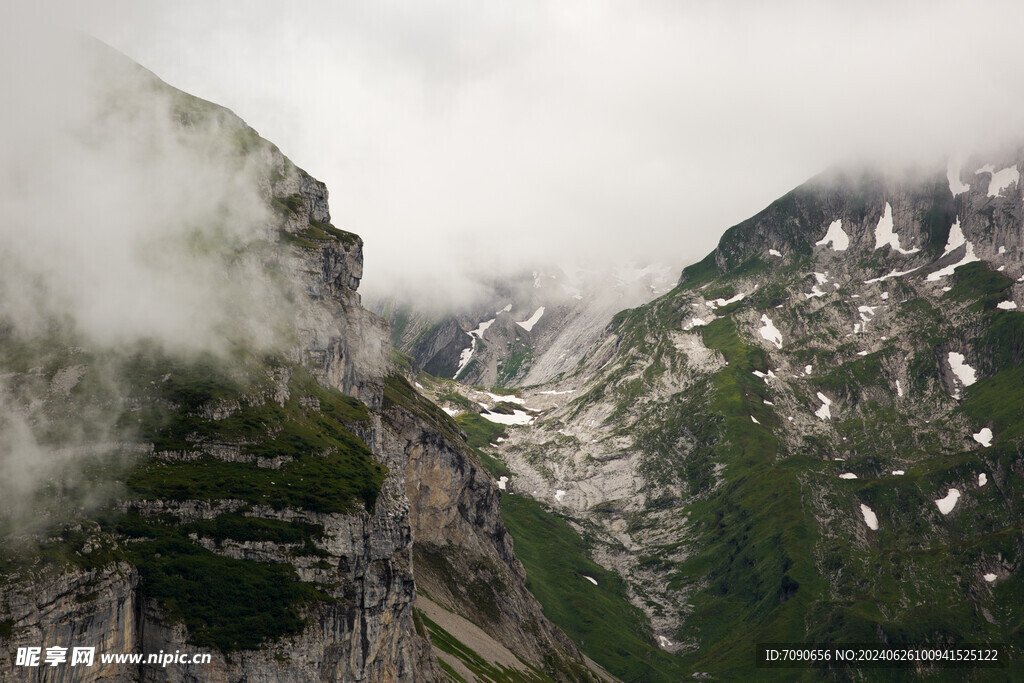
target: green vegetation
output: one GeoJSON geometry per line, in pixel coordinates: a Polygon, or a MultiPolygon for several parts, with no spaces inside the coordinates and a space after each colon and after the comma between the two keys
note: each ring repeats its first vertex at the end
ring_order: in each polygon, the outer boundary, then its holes
{"type": "Polygon", "coordinates": [[[435,397],[436,402],[441,403],[446,402],[457,406],[465,411],[473,411],[479,408],[478,406],[461,394],[453,391],[448,391],[435,397]]]}
{"type": "Polygon", "coordinates": [[[127,515],[117,527],[117,531],[137,540],[125,545],[127,556],[138,568],[143,580],[142,591],[145,596],[158,600],[172,620],[184,622],[189,632],[189,641],[197,646],[212,647],[225,652],[242,649],[256,649],[266,641],[301,633],[305,625],[304,610],[314,602],[333,602],[332,598],[312,584],[301,582],[291,566],[233,559],[216,554],[195,544],[186,536],[184,527],[178,528],[147,522],[134,515],[127,515]]]}
{"type": "Polygon", "coordinates": [[[503,476],[511,477],[512,473],[506,465],[484,450],[487,446],[498,438],[507,436],[507,431],[504,425],[492,422],[475,413],[465,413],[457,416],[456,421],[467,436],[467,444],[480,458],[482,465],[496,478],[503,476]]]}
{"type": "Polygon", "coordinates": [[[363,446],[362,452],[336,453],[324,456],[311,455],[285,464],[277,471],[248,463],[228,462],[205,456],[193,461],[166,462],[156,459],[133,473],[126,482],[130,490],[146,499],[201,500],[239,499],[254,504],[270,505],[276,509],[292,508],[331,513],[351,513],[363,508],[372,511],[386,472],[385,468],[371,459],[369,451],[363,446]]]}
{"type": "Polygon", "coordinates": [[[315,540],[323,538],[324,532],[322,525],[293,521],[286,521],[246,516],[238,513],[225,513],[211,520],[200,520],[182,525],[181,529],[187,534],[195,532],[198,536],[212,538],[218,546],[225,540],[240,542],[271,542],[279,545],[292,544],[302,544],[300,554],[311,555],[323,554],[315,545],[315,540]]]}
{"type": "Polygon", "coordinates": [[[385,410],[392,406],[400,406],[421,419],[446,436],[454,444],[458,444],[463,440],[456,424],[444,411],[431,401],[420,395],[405,378],[399,375],[393,374],[385,379],[383,407],[385,410]]]}
{"type": "Polygon", "coordinates": [[[978,309],[990,310],[995,308],[996,304],[1006,299],[1013,284],[1013,280],[1007,277],[1001,272],[990,269],[986,263],[980,261],[971,263],[956,269],[952,277],[952,288],[944,297],[954,301],[976,301],[978,309]]]}
{"type": "Polygon", "coordinates": [[[498,364],[497,368],[498,376],[496,382],[499,387],[504,387],[510,385],[529,368],[533,360],[532,348],[527,340],[516,329],[516,339],[512,342],[507,354],[498,364]]]}
{"type": "MultiPolygon", "coordinates": [[[[495,683],[521,683],[551,681],[552,679],[524,663],[523,669],[512,669],[499,664],[492,664],[431,620],[421,611],[417,611],[418,618],[422,620],[430,634],[432,642],[440,649],[458,659],[481,680],[493,681],[495,683]]],[[[442,667],[455,681],[464,681],[453,669],[442,662],[442,667]]]]}
{"type": "Polygon", "coordinates": [[[244,462],[227,462],[206,456],[194,461],[164,461],[158,457],[136,470],[127,480],[130,491],[152,498],[216,500],[222,498],[233,498],[280,507],[293,507],[330,512],[352,512],[359,508],[357,502],[372,511],[386,472],[363,443],[344,426],[367,420],[366,406],[338,391],[321,387],[303,367],[290,368],[289,395],[283,406],[266,396],[272,389],[264,378],[242,366],[229,368],[216,359],[201,359],[192,363],[140,354],[127,362],[123,375],[133,387],[135,394],[149,399],[140,410],[124,414],[120,427],[137,430],[142,437],[153,442],[156,452],[200,450],[207,443],[235,444],[241,453],[255,457],[286,460],[277,471],[244,462]],[[203,409],[232,401],[238,408],[220,420],[203,417],[203,409]]]}
{"type": "Polygon", "coordinates": [[[545,615],[571,637],[585,653],[615,675],[626,681],[681,681],[689,672],[680,665],[680,660],[658,649],[641,612],[629,603],[621,578],[589,559],[587,544],[568,523],[533,500],[521,496],[505,495],[502,499],[502,517],[513,538],[517,557],[522,561],[527,573],[527,586],[543,606],[545,615]],[[583,577],[589,576],[599,581],[596,586],[583,577]]]}

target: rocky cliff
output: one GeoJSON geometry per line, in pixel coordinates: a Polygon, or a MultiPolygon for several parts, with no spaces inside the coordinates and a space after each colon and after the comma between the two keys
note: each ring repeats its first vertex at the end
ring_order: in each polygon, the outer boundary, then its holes
{"type": "MultiPolygon", "coordinates": [[[[8,408],[17,416],[4,424],[5,465],[13,466],[29,443],[40,459],[60,465],[24,509],[5,511],[0,569],[0,675],[6,680],[295,680],[380,681],[445,679],[415,608],[419,580],[440,600],[489,629],[530,666],[536,681],[580,672],[578,651],[545,619],[529,593],[500,518],[496,486],[467,450],[460,429],[391,370],[386,322],[362,308],[356,291],[362,272],[362,241],[331,224],[325,189],[227,110],[184,95],[132,66],[142,87],[168,93],[170,118],[182,136],[211,125],[235,145],[237,157],[252,166],[271,224],[253,226],[263,237],[225,256],[231,263],[252,258],[260,285],[289,304],[266,313],[277,337],[271,345],[235,337],[228,352],[181,353],[144,341],[125,348],[91,345],[55,320],[45,335],[4,326],[0,347],[8,408]],[[96,647],[94,666],[15,666],[18,647],[96,647]],[[209,653],[209,664],[102,664],[100,655],[162,652],[209,653]],[[434,564],[418,569],[423,547],[434,564]],[[493,591],[466,594],[478,581],[493,591]],[[456,566],[439,572],[437,560],[456,566]],[[12,428],[27,438],[15,444],[12,428]]],[[[219,253],[217,244],[203,243],[204,254],[219,253]]]]}

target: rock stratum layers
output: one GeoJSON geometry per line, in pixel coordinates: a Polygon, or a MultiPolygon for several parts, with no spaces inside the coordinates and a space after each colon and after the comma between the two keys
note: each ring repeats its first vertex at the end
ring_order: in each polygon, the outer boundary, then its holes
{"type": "Polygon", "coordinates": [[[0,571],[0,676],[5,680],[249,680],[445,680],[415,607],[418,588],[481,626],[516,654],[528,679],[588,677],[574,646],[544,618],[526,583],[500,518],[497,487],[467,448],[457,426],[392,370],[387,323],[361,307],[357,290],[363,267],[361,239],[331,225],[325,185],[302,171],[231,112],[176,91],[136,66],[119,65],[119,90],[156,92],[168,106],[156,110],[176,136],[215,130],[237,168],[252,174],[268,218],[241,247],[220,244],[206,232],[194,238],[201,256],[253,262],[251,285],[265,287],[273,307],[264,311],[273,342],[261,345],[236,334],[223,349],[183,353],[146,339],[113,348],[91,343],[55,321],[44,335],[4,325],[0,348],[9,406],[29,430],[39,458],[56,458],[77,476],[45,478],[18,514],[7,519],[0,571]],[[94,666],[15,666],[19,647],[96,647],[94,666]],[[100,664],[101,653],[210,653],[209,665],[100,664]],[[103,430],[81,426],[92,409],[102,417],[103,430]],[[75,429],[43,431],[63,421],[73,422],[75,429]],[[465,593],[477,581],[488,590],[465,593]]]}

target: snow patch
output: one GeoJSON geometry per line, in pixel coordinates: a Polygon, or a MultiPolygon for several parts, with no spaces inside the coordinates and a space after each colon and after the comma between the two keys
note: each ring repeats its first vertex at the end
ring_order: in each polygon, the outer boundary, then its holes
{"type": "Polygon", "coordinates": [[[766,405],[770,406],[774,406],[774,403],[765,399],[764,401],[763,399],[763,404],[766,405]]]}
{"type": "Polygon", "coordinates": [[[997,575],[992,573],[988,573],[984,575],[984,577],[985,581],[990,582],[990,583],[995,581],[997,577],[997,575]]]}
{"type": "Polygon", "coordinates": [[[825,292],[821,291],[818,285],[813,285],[811,293],[805,293],[805,298],[809,299],[812,298],[825,296],[825,292]]]}
{"type": "Polygon", "coordinates": [[[980,473],[978,476],[978,486],[981,487],[987,484],[987,473],[980,473]]]}
{"type": "Polygon", "coordinates": [[[899,271],[894,269],[888,274],[875,278],[864,281],[865,284],[871,284],[893,278],[900,277],[910,274],[921,268],[919,267],[906,271],[899,271]]]}
{"type": "Polygon", "coordinates": [[[976,382],[976,374],[973,368],[965,363],[965,358],[962,354],[955,352],[948,353],[948,359],[951,369],[959,381],[965,386],[970,386],[976,382]]]}
{"type": "Polygon", "coordinates": [[[1013,310],[1017,309],[1017,304],[1013,301],[1005,301],[997,304],[997,308],[1004,310],[1013,310]]]}
{"type": "Polygon", "coordinates": [[[827,420],[831,418],[830,408],[832,401],[822,393],[818,391],[817,395],[818,399],[822,401],[823,405],[819,409],[815,411],[815,415],[823,420],[827,420]]]}
{"type": "Polygon", "coordinates": [[[861,504],[860,509],[865,522],[870,529],[874,530],[878,530],[878,522],[877,517],[873,510],[865,504],[861,504]]]}
{"type": "Polygon", "coordinates": [[[665,637],[658,634],[657,639],[660,647],[664,649],[671,647],[672,641],[665,637]]]}
{"type": "Polygon", "coordinates": [[[953,510],[956,505],[958,500],[961,495],[958,489],[950,488],[945,498],[934,500],[938,508],[943,515],[948,515],[953,510]]]}
{"type": "Polygon", "coordinates": [[[969,190],[971,186],[963,183],[960,178],[961,165],[957,160],[951,157],[947,166],[947,176],[950,192],[954,197],[969,190]]]}
{"type": "Polygon", "coordinates": [[[813,369],[812,365],[806,365],[804,369],[804,374],[806,375],[810,375],[813,369]]]}
{"type": "Polygon", "coordinates": [[[843,473],[839,475],[839,478],[844,479],[853,480],[851,479],[856,479],[858,478],[856,474],[852,473],[843,473]]]}
{"type": "Polygon", "coordinates": [[[559,391],[555,390],[543,391],[539,392],[540,394],[545,395],[560,395],[574,393],[575,389],[568,389],[570,390],[559,391]]]}
{"type": "Polygon", "coordinates": [[[507,476],[501,476],[497,483],[500,490],[507,490],[507,483],[509,479],[507,476]]]}
{"type": "Polygon", "coordinates": [[[541,305],[527,321],[518,321],[515,323],[527,331],[531,331],[535,325],[541,318],[545,311],[545,307],[541,305]]]}
{"type": "Polygon", "coordinates": [[[882,292],[880,296],[881,299],[883,300],[887,300],[889,296],[889,292],[882,292]]]}
{"type": "Polygon", "coordinates": [[[717,300],[705,302],[705,305],[712,309],[723,307],[739,301],[745,298],[746,294],[740,293],[728,299],[719,298],[717,300]]]}
{"type": "Polygon", "coordinates": [[[899,380],[897,380],[896,383],[896,387],[898,396],[901,397],[903,396],[903,391],[899,380]]]}
{"type": "Polygon", "coordinates": [[[753,423],[756,424],[761,424],[754,416],[750,416],[753,423]]]}
{"type": "Polygon", "coordinates": [[[476,340],[474,337],[470,347],[463,349],[460,355],[459,364],[455,374],[451,377],[456,380],[458,377],[468,365],[476,348],[476,340]]]}
{"type": "Polygon", "coordinates": [[[510,312],[512,307],[512,304],[510,303],[503,308],[495,312],[496,315],[499,315],[504,312],[510,312]]]}
{"type": "Polygon", "coordinates": [[[459,411],[457,410],[450,409],[442,406],[442,410],[448,415],[453,417],[457,415],[459,411]]]}
{"type": "Polygon", "coordinates": [[[499,395],[488,392],[485,392],[494,402],[507,402],[522,405],[526,404],[524,400],[515,395],[499,395]]]}
{"type": "Polygon", "coordinates": [[[421,389],[421,390],[425,388],[418,382],[415,382],[415,384],[416,388],[421,389]]]}
{"type": "Polygon", "coordinates": [[[586,575],[582,575],[583,577],[595,585],[599,585],[596,579],[586,575]]]}
{"type": "Polygon", "coordinates": [[[771,342],[781,349],[783,345],[783,341],[781,333],[774,325],[772,320],[768,316],[763,314],[761,317],[761,321],[764,325],[759,331],[761,336],[766,340],[771,342]]]}
{"type": "Polygon", "coordinates": [[[690,322],[683,326],[683,331],[688,331],[695,327],[704,326],[708,324],[708,322],[701,318],[693,318],[690,322]]]}
{"type": "Polygon", "coordinates": [[[823,273],[814,272],[813,274],[818,284],[827,284],[828,282],[827,272],[823,273]]]}
{"type": "Polygon", "coordinates": [[[974,252],[973,246],[970,242],[966,242],[966,248],[964,257],[957,263],[951,265],[929,274],[926,278],[927,281],[936,281],[943,277],[949,276],[958,268],[969,263],[980,261],[974,252]]]}
{"type": "Polygon", "coordinates": [[[993,434],[990,428],[986,427],[980,430],[979,432],[972,435],[973,439],[984,447],[990,447],[993,438],[993,434]]]}
{"type": "Polygon", "coordinates": [[[840,218],[831,223],[824,237],[816,243],[816,247],[831,244],[833,251],[845,251],[849,245],[849,236],[842,229],[842,222],[840,218]]]}
{"type": "Polygon", "coordinates": [[[894,470],[893,469],[892,474],[897,476],[901,476],[905,474],[905,471],[901,470],[894,470]]]}
{"type": "Polygon", "coordinates": [[[774,249],[769,249],[768,251],[769,255],[779,257],[783,256],[780,252],[774,249]]]}
{"type": "Polygon", "coordinates": [[[497,413],[485,412],[481,413],[481,417],[495,423],[507,425],[524,425],[531,424],[534,418],[524,411],[515,410],[512,415],[497,413]]]}
{"type": "Polygon", "coordinates": [[[888,245],[892,249],[897,251],[902,254],[907,255],[915,253],[920,250],[916,248],[907,251],[900,246],[899,236],[893,231],[893,225],[892,210],[890,204],[886,201],[884,212],[876,227],[875,234],[876,241],[875,250],[888,245]]]}
{"type": "Polygon", "coordinates": [[[560,503],[561,503],[563,499],[567,492],[566,490],[557,489],[554,495],[555,500],[560,503]]]}
{"type": "Polygon", "coordinates": [[[989,172],[991,176],[988,191],[988,197],[998,197],[1005,188],[1012,184],[1017,184],[1019,180],[1019,173],[1016,164],[996,172],[989,166],[976,172],[976,173],[989,172]]]}
{"type": "Polygon", "coordinates": [[[943,256],[947,254],[965,243],[965,238],[961,229],[959,215],[950,229],[943,256]]]}

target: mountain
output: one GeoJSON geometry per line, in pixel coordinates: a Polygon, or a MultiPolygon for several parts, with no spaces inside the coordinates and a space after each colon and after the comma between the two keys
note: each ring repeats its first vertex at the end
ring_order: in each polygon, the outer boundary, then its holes
{"type": "MultiPolygon", "coordinates": [[[[156,327],[115,343],[90,334],[79,310],[27,325],[8,306],[0,330],[4,413],[0,433],[7,500],[0,516],[0,669],[3,680],[421,680],[455,680],[486,676],[494,680],[597,680],[603,676],[545,616],[531,593],[499,512],[500,491],[454,421],[407,383],[390,352],[387,323],[362,307],[357,289],[362,273],[362,240],[332,225],[325,188],[229,111],[176,90],[100,45],[87,52],[109,71],[100,117],[119,115],[112,140],[83,129],[89,153],[102,153],[106,145],[141,145],[125,158],[153,160],[152,150],[195,152],[185,172],[231,186],[253,184],[253,222],[231,223],[233,214],[220,204],[188,225],[181,239],[159,231],[156,248],[130,253],[148,268],[181,255],[185,290],[207,262],[216,274],[202,294],[215,312],[210,327],[169,328],[176,338],[161,337],[156,327]],[[17,650],[31,647],[96,647],[94,666],[25,667],[15,661],[17,650]],[[101,654],[208,653],[209,664],[101,662],[101,654]]],[[[106,269],[118,269],[116,244],[103,244],[106,269]]],[[[18,287],[4,292],[5,302],[24,295],[18,287]]],[[[191,208],[167,203],[168,216],[191,208]]]]}
{"type": "Polygon", "coordinates": [[[812,669],[756,670],[753,651],[756,643],[1006,643],[1018,657],[1024,644],[1020,569],[1024,556],[1021,458],[1024,433],[1024,295],[1024,186],[1019,182],[1024,150],[1009,147],[983,156],[906,172],[836,169],[816,177],[724,233],[715,251],[684,270],[675,289],[651,302],[616,314],[578,366],[547,385],[494,396],[446,382],[429,390],[452,409],[461,394],[460,423],[505,422],[484,450],[491,470],[507,478],[503,511],[533,590],[551,616],[590,656],[624,680],[676,680],[693,675],[729,679],[818,677],[812,669]],[[587,576],[596,579],[588,601],[566,592],[587,576]],[[560,538],[558,549],[530,540],[543,532],[560,538]]]}
{"type": "Polygon", "coordinates": [[[672,288],[674,276],[669,268],[656,265],[619,264],[613,267],[578,267],[568,272],[553,265],[498,277],[492,275],[478,283],[475,300],[436,311],[397,296],[369,302],[369,307],[389,321],[392,345],[433,376],[454,378],[465,384],[498,387],[543,384],[574,370],[577,363],[600,339],[601,332],[614,313],[646,302],[672,288]]]}

